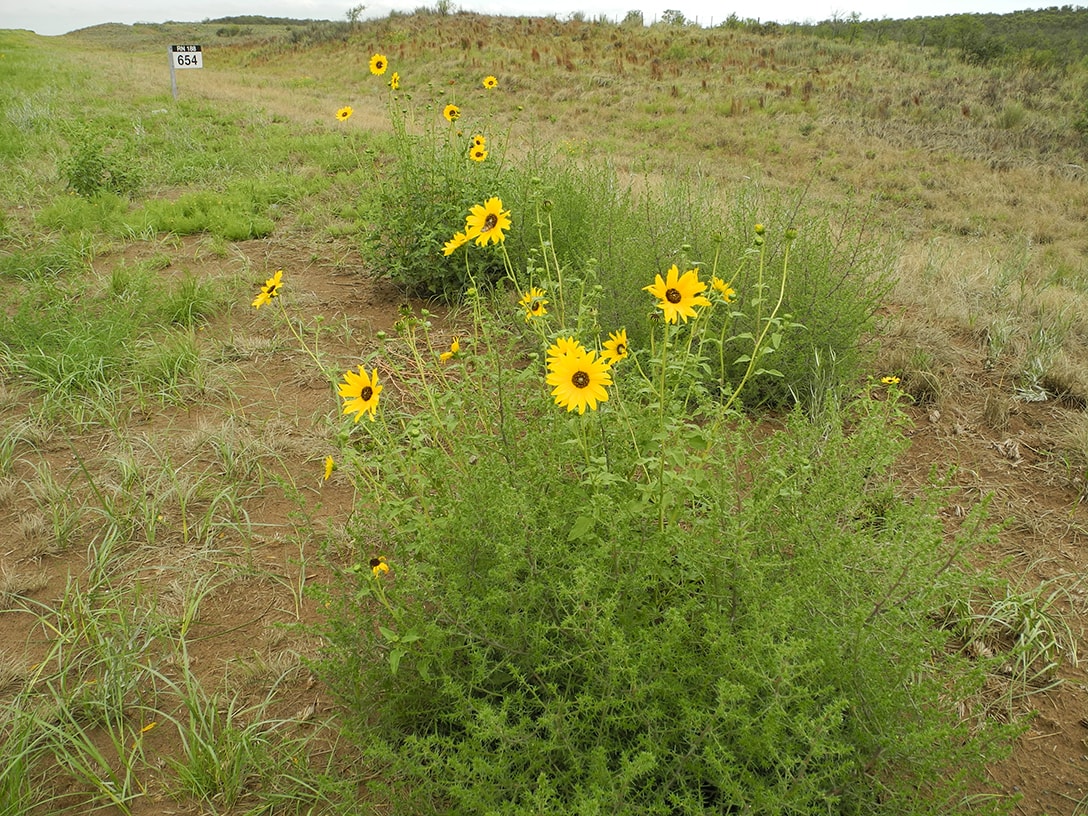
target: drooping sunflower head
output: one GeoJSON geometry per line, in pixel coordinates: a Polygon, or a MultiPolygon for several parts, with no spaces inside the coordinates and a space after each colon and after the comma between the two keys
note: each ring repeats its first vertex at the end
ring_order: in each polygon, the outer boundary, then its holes
{"type": "Polygon", "coordinates": [[[376,53],[370,58],[369,65],[369,69],[372,75],[380,76],[384,74],[388,67],[388,61],[385,55],[376,53]]]}
{"type": "Polygon", "coordinates": [[[456,356],[460,351],[460,344],[458,338],[454,338],[448,351],[440,353],[439,357],[442,362],[447,362],[456,356]]]}
{"type": "Polygon", "coordinates": [[[460,107],[451,103],[446,105],[443,110],[443,115],[446,120],[452,123],[461,116],[460,107]]]}
{"type": "Polygon", "coordinates": [[[443,254],[448,257],[451,254],[466,243],[467,243],[470,237],[466,232],[457,232],[450,241],[445,242],[443,254]]]}
{"type": "Polygon", "coordinates": [[[609,340],[603,344],[602,358],[612,366],[629,355],[627,334],[625,328],[615,332],[611,332],[609,336],[609,340]]]}
{"type": "Polygon", "coordinates": [[[473,146],[470,150],[469,155],[472,160],[476,162],[481,162],[485,161],[488,155],[488,151],[482,146],[473,146]]]}
{"type": "Polygon", "coordinates": [[[279,295],[280,290],[282,287],[282,270],[277,270],[277,272],[265,282],[256,298],[253,301],[251,305],[257,309],[266,304],[279,295]]]}
{"type": "Polygon", "coordinates": [[[688,317],[696,317],[697,313],[694,307],[711,305],[710,301],[701,294],[708,287],[699,280],[697,270],[692,269],[680,274],[675,263],[668,272],[664,280],[659,273],[655,278],[655,283],[642,288],[658,299],[657,307],[661,309],[666,322],[675,323],[682,319],[686,324],[688,317]]]}
{"type": "Polygon", "coordinates": [[[370,559],[369,564],[374,577],[380,577],[381,574],[390,572],[390,568],[388,565],[386,556],[379,556],[370,559]]]}
{"type": "Polygon", "coordinates": [[[534,318],[547,314],[546,306],[549,302],[545,297],[545,291],[536,287],[532,287],[528,292],[523,295],[518,304],[525,309],[525,318],[526,322],[530,321],[534,318]]]}
{"type": "Polygon", "coordinates": [[[719,294],[725,303],[731,303],[736,293],[730,284],[717,276],[712,276],[711,283],[711,288],[719,294]]]}
{"type": "Polygon", "coordinates": [[[336,111],[336,118],[340,121],[345,121],[351,117],[353,113],[353,108],[349,106],[343,106],[336,111]]]}
{"type": "Polygon", "coordinates": [[[393,72],[389,81],[389,85],[390,89],[394,91],[399,90],[400,84],[400,76],[398,72],[393,72]]]}
{"type": "Polygon", "coordinates": [[[576,410],[583,415],[587,407],[591,410],[596,410],[599,403],[607,401],[609,397],[606,387],[612,384],[610,368],[606,360],[598,359],[595,351],[588,351],[580,345],[569,353],[555,356],[549,362],[546,383],[553,387],[552,394],[556,404],[570,411],[576,410]]]}
{"type": "Polygon", "coordinates": [[[378,376],[376,367],[369,376],[361,364],[357,373],[349,370],[344,375],[344,380],[338,385],[338,393],[344,400],[343,414],[356,414],[355,422],[359,421],[365,413],[369,413],[373,422],[383,386],[378,384],[378,376]]]}
{"type": "Polygon", "coordinates": [[[482,84],[485,89],[491,90],[497,87],[498,81],[496,77],[492,75],[488,75],[482,79],[482,84]]]}
{"type": "Polygon", "coordinates": [[[497,244],[505,240],[504,231],[511,227],[510,211],[503,209],[502,201],[497,197],[493,197],[481,205],[474,205],[471,209],[470,214],[466,219],[466,232],[470,238],[475,238],[478,246],[485,246],[489,241],[497,244]]]}

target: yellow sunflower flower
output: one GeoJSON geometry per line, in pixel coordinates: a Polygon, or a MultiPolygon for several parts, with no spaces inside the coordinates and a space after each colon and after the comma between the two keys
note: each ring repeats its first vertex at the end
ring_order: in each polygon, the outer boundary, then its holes
{"type": "Polygon", "coordinates": [[[496,77],[492,75],[489,75],[482,79],[482,84],[485,89],[491,90],[497,87],[498,81],[496,77]]]}
{"type": "Polygon", "coordinates": [[[335,466],[334,458],[331,455],[326,457],[324,464],[324,480],[326,481],[330,478],[335,466]]]}
{"type": "Polygon", "coordinates": [[[546,305],[550,302],[544,297],[545,292],[537,287],[533,287],[519,300],[519,305],[525,308],[526,312],[525,317],[526,322],[530,322],[535,317],[539,317],[547,314],[546,305]]]}
{"type": "Polygon", "coordinates": [[[900,383],[900,378],[896,376],[892,375],[890,376],[886,376],[881,378],[881,383],[887,385],[892,385],[900,383]]]}
{"type": "Polygon", "coordinates": [[[609,340],[603,344],[602,359],[611,365],[613,365],[628,356],[628,341],[625,328],[615,332],[611,332],[609,336],[609,340]]]}
{"type": "Polygon", "coordinates": [[[556,357],[548,366],[547,384],[553,387],[552,394],[556,404],[570,411],[576,410],[583,415],[587,407],[596,411],[598,403],[607,401],[608,395],[605,387],[612,384],[610,366],[602,359],[597,359],[596,352],[580,349],[572,353],[556,357]]]}
{"type": "Polygon", "coordinates": [[[258,309],[263,305],[269,303],[273,298],[277,297],[282,286],[282,270],[278,270],[273,276],[268,279],[262,287],[260,292],[250,305],[258,309]]]}
{"type": "Polygon", "coordinates": [[[486,137],[481,134],[475,134],[472,139],[472,147],[478,147],[482,148],[486,147],[486,137]]]}
{"type": "Polygon", "coordinates": [[[389,573],[390,569],[385,556],[381,556],[370,559],[369,565],[374,576],[378,577],[383,573],[389,573]]]}
{"type": "Polygon", "coordinates": [[[482,147],[471,147],[469,155],[473,161],[482,162],[488,157],[488,151],[482,147]]]}
{"type": "Polygon", "coordinates": [[[446,120],[452,123],[453,122],[460,117],[461,113],[459,107],[453,104],[447,104],[443,110],[443,115],[446,120]]]}
{"type": "Polygon", "coordinates": [[[389,83],[389,87],[394,91],[399,90],[400,84],[400,77],[398,72],[393,72],[390,79],[389,83]]]}
{"type": "Polygon", "coordinates": [[[710,306],[710,300],[699,294],[706,290],[706,285],[699,281],[698,274],[694,268],[680,275],[677,265],[673,265],[667,274],[667,278],[663,280],[660,274],[656,275],[655,283],[642,288],[658,299],[658,307],[662,309],[665,322],[675,323],[681,318],[686,324],[688,317],[696,317],[695,306],[710,306]]]}
{"type": "Polygon", "coordinates": [[[336,118],[340,121],[345,121],[351,117],[353,113],[353,108],[349,106],[343,106],[336,111],[336,118]]]}
{"type": "Polygon", "coordinates": [[[371,58],[369,62],[369,69],[372,74],[378,76],[384,74],[388,67],[388,62],[386,57],[382,54],[375,53],[371,58]]]}
{"type": "Polygon", "coordinates": [[[511,225],[510,214],[508,210],[503,210],[501,198],[493,197],[481,205],[474,205],[471,209],[470,214],[466,219],[466,232],[469,238],[475,238],[478,246],[486,246],[489,241],[499,243],[505,240],[504,230],[509,229],[511,225]]]}
{"type": "Polygon", "coordinates": [[[355,423],[361,419],[364,413],[369,413],[372,422],[375,418],[376,411],[383,386],[378,384],[377,368],[373,370],[372,374],[368,376],[364,368],[360,365],[357,373],[349,371],[344,374],[344,381],[339,384],[338,393],[345,401],[343,413],[347,414],[356,413],[355,423]]]}
{"type": "Polygon", "coordinates": [[[711,287],[714,291],[718,292],[726,303],[731,303],[735,295],[735,290],[727,283],[722,279],[716,276],[712,276],[711,287]]]}
{"type": "Polygon", "coordinates": [[[457,232],[450,241],[447,241],[444,245],[443,255],[447,257],[466,243],[471,237],[465,232],[457,232]]]}
{"type": "Polygon", "coordinates": [[[440,353],[439,357],[442,362],[447,362],[460,352],[460,346],[459,339],[455,338],[451,343],[450,348],[448,351],[440,353]]]}

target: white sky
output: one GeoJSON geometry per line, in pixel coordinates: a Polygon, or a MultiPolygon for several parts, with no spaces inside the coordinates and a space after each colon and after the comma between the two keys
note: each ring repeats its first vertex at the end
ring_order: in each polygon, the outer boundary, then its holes
{"type": "MultiPolygon", "coordinates": [[[[1044,8],[1056,2],[1030,4],[1032,0],[760,0],[754,4],[715,0],[463,0],[453,0],[450,6],[483,14],[531,16],[557,15],[561,19],[574,12],[581,12],[591,19],[602,16],[619,21],[629,10],[640,9],[647,24],[655,20],[667,9],[675,9],[702,25],[716,25],[734,12],[743,19],[784,22],[812,22],[857,12],[864,19],[891,18],[895,19],[962,13],[1003,13],[1030,8],[1044,8]]],[[[246,14],[307,19],[343,20],[358,0],[0,0],[0,29],[28,29],[43,35],[56,35],[100,23],[162,22],[167,20],[194,21],[246,14]]],[[[383,17],[393,10],[408,12],[420,7],[435,5],[435,0],[370,0],[362,17],[383,17]]]]}

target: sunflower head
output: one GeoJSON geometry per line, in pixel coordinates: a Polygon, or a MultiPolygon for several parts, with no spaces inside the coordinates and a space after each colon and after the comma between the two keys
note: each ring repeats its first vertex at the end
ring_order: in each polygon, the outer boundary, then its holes
{"type": "Polygon", "coordinates": [[[471,209],[470,214],[466,219],[466,232],[469,238],[475,238],[477,246],[485,246],[489,241],[497,244],[505,240],[504,231],[511,227],[510,211],[503,209],[502,201],[497,197],[493,197],[481,205],[474,205],[471,209]]]}
{"type": "Polygon", "coordinates": [[[380,76],[384,74],[388,67],[388,61],[385,55],[376,53],[370,58],[369,65],[369,69],[372,75],[380,76]]]}
{"type": "Polygon", "coordinates": [[[353,113],[353,108],[349,106],[343,106],[336,111],[336,118],[340,121],[345,121],[351,117],[353,113]]]}
{"type": "Polygon", "coordinates": [[[277,270],[277,272],[265,282],[257,296],[253,301],[251,305],[257,309],[266,304],[279,295],[280,290],[282,287],[282,270],[277,270]]]}
{"type": "Polygon", "coordinates": [[[460,108],[456,105],[452,104],[447,104],[443,110],[443,115],[446,120],[452,123],[461,116],[460,108]]]}
{"type": "Polygon", "coordinates": [[[326,481],[330,478],[335,466],[334,458],[331,455],[326,457],[324,464],[324,480],[326,481]]]}
{"type": "Polygon", "coordinates": [[[376,411],[383,386],[378,384],[378,376],[376,367],[369,376],[364,368],[360,365],[357,373],[349,370],[344,375],[344,380],[338,385],[338,393],[344,400],[343,414],[355,414],[355,422],[359,421],[365,413],[369,413],[372,422],[375,418],[376,411]]]}
{"type": "Polygon", "coordinates": [[[627,334],[625,328],[615,332],[611,332],[609,336],[609,340],[603,344],[602,359],[606,361],[609,365],[613,365],[629,355],[627,334]]]}
{"type": "Polygon", "coordinates": [[[570,411],[576,410],[583,415],[587,407],[591,410],[596,410],[599,403],[608,401],[608,393],[605,387],[612,384],[610,368],[607,362],[602,359],[598,359],[595,351],[588,351],[579,346],[576,350],[564,355],[554,357],[548,364],[547,384],[553,387],[552,394],[556,404],[570,411]]]}
{"type": "Polygon", "coordinates": [[[547,314],[546,305],[550,302],[544,297],[546,292],[536,287],[532,287],[521,299],[518,304],[526,310],[525,317],[526,322],[530,321],[534,318],[547,314]]]}
{"type": "Polygon", "coordinates": [[[475,146],[470,149],[469,155],[472,160],[476,162],[483,162],[488,157],[488,152],[483,146],[475,146]]]}
{"type": "Polygon", "coordinates": [[[389,87],[394,91],[399,90],[400,84],[400,77],[398,72],[393,72],[389,81],[389,87]]]}
{"type": "Polygon", "coordinates": [[[382,574],[391,572],[389,567],[385,556],[379,556],[370,559],[369,564],[374,577],[378,577],[382,574]]]}
{"type": "Polygon", "coordinates": [[[721,296],[725,303],[731,303],[736,295],[735,291],[730,284],[726,282],[722,279],[716,276],[712,276],[711,283],[711,288],[721,296]]]}
{"type": "Polygon", "coordinates": [[[471,146],[474,147],[479,147],[481,148],[486,147],[486,137],[481,134],[475,134],[472,139],[471,146]]]}
{"type": "Polygon", "coordinates": [[[881,383],[885,385],[894,385],[900,383],[900,379],[898,376],[890,375],[881,378],[881,383]]]}
{"type": "Polygon", "coordinates": [[[482,79],[482,84],[485,89],[491,90],[497,87],[498,81],[496,77],[492,75],[488,75],[482,79]]]}
{"type": "Polygon", "coordinates": [[[642,288],[658,299],[657,307],[661,309],[666,322],[675,323],[682,319],[686,324],[688,317],[695,317],[697,313],[694,307],[711,305],[709,300],[701,294],[708,287],[699,280],[697,270],[692,269],[680,274],[677,266],[673,265],[663,280],[660,274],[656,275],[655,283],[642,288]]]}
{"type": "Polygon", "coordinates": [[[445,243],[443,252],[444,256],[448,256],[466,243],[471,237],[465,232],[457,232],[450,240],[445,243]]]}
{"type": "Polygon", "coordinates": [[[460,344],[458,338],[454,338],[448,351],[440,353],[439,357],[442,362],[447,362],[454,357],[460,352],[460,344]]]}

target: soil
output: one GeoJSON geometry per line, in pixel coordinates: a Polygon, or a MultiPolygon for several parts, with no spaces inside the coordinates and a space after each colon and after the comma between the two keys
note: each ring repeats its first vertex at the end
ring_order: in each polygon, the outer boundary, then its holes
{"type": "MultiPolygon", "coordinates": [[[[182,406],[151,409],[133,416],[122,431],[127,439],[146,439],[210,468],[215,462],[205,441],[226,422],[237,430],[234,446],[253,436],[269,441],[277,456],[267,467],[298,489],[301,500],[287,501],[282,490],[265,488],[244,503],[255,533],[250,541],[223,528],[213,546],[221,556],[220,573],[207,573],[209,543],[188,540],[181,517],[161,519],[155,546],[116,555],[126,570],[116,581],[139,581],[166,605],[202,574],[213,584],[191,627],[188,661],[209,684],[224,681],[245,702],[256,703],[280,677],[274,713],[299,720],[297,728],[316,727],[333,716],[333,706],[298,656],[315,656],[320,644],[296,624],[315,620],[314,602],[297,589],[324,577],[314,552],[300,551],[293,535],[301,512],[312,527],[337,542],[353,505],[353,487],[337,473],[322,481],[324,457],[335,452],[328,441],[329,418],[339,411],[327,385],[293,343],[271,307],[253,310],[244,295],[236,307],[200,331],[201,343],[216,356],[234,355],[231,405],[218,404],[215,393],[182,406]]],[[[910,447],[897,466],[906,490],[928,483],[934,471],[947,475],[948,502],[942,510],[952,530],[974,504],[989,500],[991,518],[1002,525],[995,543],[974,555],[980,567],[994,565],[1025,590],[1043,583],[1066,590],[1054,599],[1080,650],[1085,648],[1084,593],[1078,578],[1088,572],[1088,521],[1083,474],[1070,474],[1046,451],[1055,429],[1081,409],[1054,401],[1022,402],[1011,399],[972,338],[960,338],[939,401],[911,408],[910,447]],[[993,399],[1003,399],[1004,410],[993,411],[993,399]]],[[[352,368],[378,331],[391,331],[403,301],[398,291],[341,262],[342,248],[331,247],[317,260],[311,248],[293,249],[289,236],[234,245],[226,262],[193,238],[176,245],[166,274],[222,276],[227,269],[248,276],[247,296],[278,268],[285,269],[284,299],[311,319],[319,314],[330,327],[342,327],[321,349],[324,358],[352,368]]],[[[1051,689],[1024,689],[1012,713],[1033,715],[1010,758],[991,766],[995,789],[1020,796],[1015,813],[1073,816],[1088,796],[1088,678],[1068,649],[1051,689]]],[[[87,582],[87,539],[57,548],[34,522],[38,504],[23,488],[5,492],[0,507],[0,578],[17,589],[0,616],[0,666],[14,666],[8,694],[43,656],[48,635],[25,610],[55,604],[69,581],[87,582]]],[[[110,431],[94,427],[73,436],[43,428],[37,443],[18,446],[12,476],[20,486],[37,483],[44,467],[83,500],[91,499],[79,462],[107,470],[118,441],[110,431]]],[[[194,813],[151,788],[135,807],[138,814],[194,813]]],[[[137,244],[94,261],[102,273],[121,260],[162,252],[162,246],[137,244]]],[[[176,750],[168,728],[146,734],[146,751],[167,756],[176,750]]],[[[448,345],[452,331],[438,313],[432,318],[436,351],[448,345]]],[[[15,397],[5,400],[5,428],[26,414],[15,397]]],[[[90,534],[97,521],[85,514],[80,529],[90,534]]]]}

